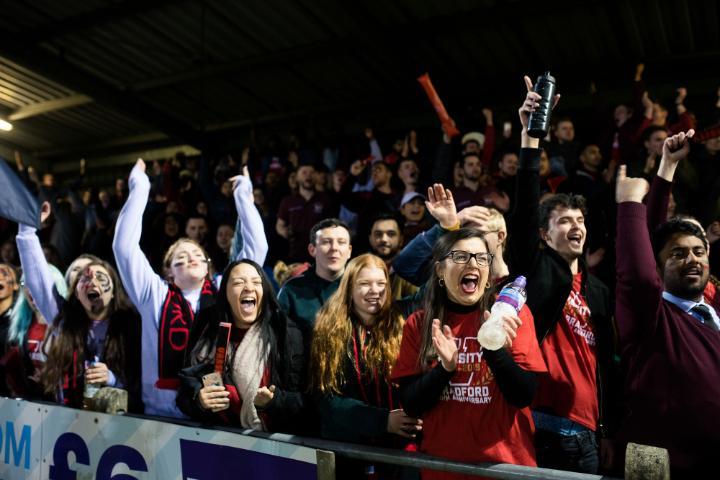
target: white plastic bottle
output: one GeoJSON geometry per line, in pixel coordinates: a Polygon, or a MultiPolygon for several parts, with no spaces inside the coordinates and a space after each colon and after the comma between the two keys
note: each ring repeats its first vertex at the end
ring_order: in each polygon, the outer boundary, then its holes
{"type": "Polygon", "coordinates": [[[482,347],[487,350],[498,350],[504,346],[506,341],[507,335],[503,325],[502,316],[507,315],[516,315],[525,303],[527,297],[525,289],[527,279],[523,276],[518,276],[513,282],[506,285],[500,292],[496,300],[491,309],[490,316],[482,325],[478,333],[478,340],[482,347]]]}
{"type": "MultiPolygon", "coordinates": [[[[85,408],[89,408],[90,403],[100,389],[100,385],[95,383],[88,383],[86,382],[84,386],[84,393],[83,393],[85,408]]],[[[94,360],[89,362],[87,360],[85,363],[86,369],[95,365],[99,361],[97,356],[94,356],[94,360]]]]}

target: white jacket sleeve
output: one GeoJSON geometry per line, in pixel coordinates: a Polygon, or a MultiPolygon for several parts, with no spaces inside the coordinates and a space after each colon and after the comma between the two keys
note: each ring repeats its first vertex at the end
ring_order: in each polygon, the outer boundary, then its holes
{"type": "Polygon", "coordinates": [[[25,278],[25,284],[33,298],[38,310],[49,324],[53,322],[59,312],[54,284],[50,270],[34,227],[28,226],[20,223],[16,242],[25,278]]]}
{"type": "MultiPolygon", "coordinates": [[[[162,301],[167,292],[168,286],[161,277],[154,272],[147,258],[140,248],[139,244],[142,232],[142,217],[147,203],[150,190],[150,183],[147,175],[135,166],[131,172],[129,180],[129,196],[118,217],[113,242],[113,249],[119,274],[130,299],[140,312],[145,311],[159,312],[162,301]]],[[[153,317],[157,323],[159,316],[157,312],[153,317]]]]}
{"type": "Polygon", "coordinates": [[[253,188],[250,179],[241,175],[234,191],[234,198],[238,216],[238,224],[241,231],[241,236],[243,245],[233,260],[246,259],[251,260],[263,266],[269,248],[263,225],[262,218],[252,199],[253,188]]]}

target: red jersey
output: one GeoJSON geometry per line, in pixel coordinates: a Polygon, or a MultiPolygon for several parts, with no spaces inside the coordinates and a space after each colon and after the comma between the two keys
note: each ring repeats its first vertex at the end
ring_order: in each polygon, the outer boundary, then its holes
{"type": "Polygon", "coordinates": [[[574,274],[572,289],[564,306],[561,318],[552,331],[548,333],[540,347],[548,369],[549,375],[539,378],[537,393],[533,408],[572,420],[594,431],[597,427],[597,421],[599,413],[598,406],[596,369],[596,344],[595,335],[591,321],[591,313],[581,291],[582,273],[574,274]]]}
{"type": "Polygon", "coordinates": [[[32,363],[36,373],[39,373],[47,359],[45,354],[43,351],[43,346],[47,328],[47,324],[39,322],[34,316],[32,322],[27,332],[26,342],[27,346],[27,353],[32,363]]]}
{"type": "MultiPolygon", "coordinates": [[[[454,460],[469,462],[498,462],[532,466],[536,465],[533,442],[534,426],[529,408],[518,409],[505,401],[483,356],[483,351],[477,340],[477,334],[481,324],[481,312],[477,311],[462,314],[448,311],[444,322],[451,328],[459,349],[457,369],[436,406],[423,415],[423,435],[421,451],[454,460]]],[[[526,306],[518,314],[522,322],[510,351],[517,363],[526,370],[545,373],[546,369],[537,342],[532,315],[526,306]]],[[[421,326],[424,312],[418,311],[411,315],[405,324],[399,357],[392,373],[394,379],[421,373],[417,363],[422,337],[421,326]]],[[[423,471],[423,479],[457,479],[465,476],[445,472],[423,471]]]]}

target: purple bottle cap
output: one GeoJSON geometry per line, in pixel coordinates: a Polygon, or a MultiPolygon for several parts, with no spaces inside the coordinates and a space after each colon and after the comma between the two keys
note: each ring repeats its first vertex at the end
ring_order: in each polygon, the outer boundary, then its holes
{"type": "Polygon", "coordinates": [[[526,277],[521,275],[522,276],[518,276],[514,281],[513,284],[519,287],[524,289],[526,285],[526,277]]]}

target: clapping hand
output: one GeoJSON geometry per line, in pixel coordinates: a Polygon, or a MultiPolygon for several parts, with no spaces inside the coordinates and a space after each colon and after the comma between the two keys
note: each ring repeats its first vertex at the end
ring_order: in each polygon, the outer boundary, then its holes
{"type": "Polygon", "coordinates": [[[273,400],[276,389],[275,385],[272,385],[268,387],[260,387],[257,392],[254,400],[254,404],[256,407],[263,408],[265,407],[273,400]]]}
{"type": "Polygon", "coordinates": [[[458,348],[449,326],[445,325],[441,328],[440,319],[434,319],[432,323],[432,337],[433,345],[438,353],[438,359],[445,370],[451,372],[455,370],[457,366],[458,354],[458,348]]]}

